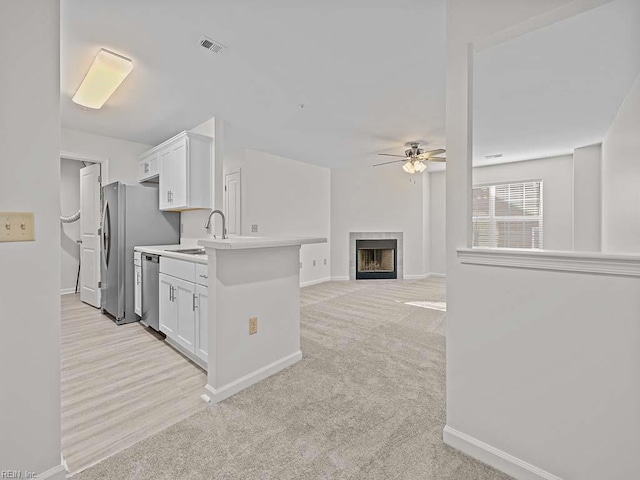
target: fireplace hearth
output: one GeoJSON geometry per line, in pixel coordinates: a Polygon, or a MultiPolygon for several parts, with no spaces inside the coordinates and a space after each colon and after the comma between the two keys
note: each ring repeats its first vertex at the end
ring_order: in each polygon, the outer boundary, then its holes
{"type": "Polygon", "coordinates": [[[356,257],[355,261],[356,265],[356,279],[397,279],[397,239],[368,239],[366,240],[356,240],[356,257]]]}

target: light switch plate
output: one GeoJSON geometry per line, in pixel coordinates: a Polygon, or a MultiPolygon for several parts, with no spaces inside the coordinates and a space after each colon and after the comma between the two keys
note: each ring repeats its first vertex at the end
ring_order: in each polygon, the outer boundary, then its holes
{"type": "Polygon", "coordinates": [[[251,228],[252,233],[258,233],[258,226],[257,224],[253,224],[252,223],[251,228]]]}
{"type": "Polygon", "coordinates": [[[0,212],[0,242],[19,242],[34,241],[34,212],[0,212]]]}

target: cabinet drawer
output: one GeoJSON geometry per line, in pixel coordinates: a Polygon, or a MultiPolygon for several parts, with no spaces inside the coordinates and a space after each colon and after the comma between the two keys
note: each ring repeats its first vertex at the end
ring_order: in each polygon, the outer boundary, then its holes
{"type": "Polygon", "coordinates": [[[200,264],[196,264],[196,283],[200,285],[207,286],[208,286],[208,265],[200,264]]]}
{"type": "Polygon", "coordinates": [[[196,271],[195,264],[191,262],[179,260],[162,256],[160,259],[160,272],[192,283],[196,283],[196,271]]]}

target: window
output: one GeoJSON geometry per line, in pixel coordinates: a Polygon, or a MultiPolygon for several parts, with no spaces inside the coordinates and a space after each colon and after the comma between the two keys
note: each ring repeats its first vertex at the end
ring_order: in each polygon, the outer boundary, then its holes
{"type": "Polygon", "coordinates": [[[506,248],[543,249],[543,191],[542,180],[529,182],[487,185],[473,188],[473,246],[483,248],[506,248]]]}

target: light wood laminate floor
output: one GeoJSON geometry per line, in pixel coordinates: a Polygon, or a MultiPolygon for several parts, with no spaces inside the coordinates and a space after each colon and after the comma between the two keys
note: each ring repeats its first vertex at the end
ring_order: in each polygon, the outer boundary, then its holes
{"type": "Polygon", "coordinates": [[[206,373],[166,344],[159,335],[137,323],[118,326],[98,310],[80,302],[79,295],[64,295],[62,300],[61,361],[62,451],[71,474],[78,472],[128,447],[205,408],[206,404],[200,399],[206,380],[206,373]]]}

